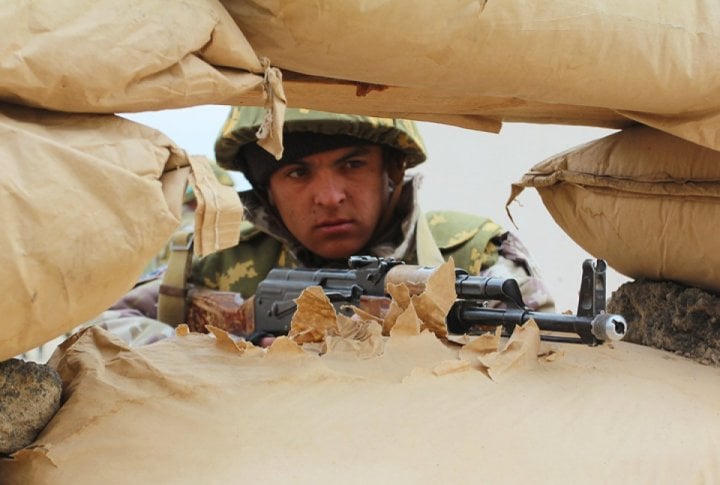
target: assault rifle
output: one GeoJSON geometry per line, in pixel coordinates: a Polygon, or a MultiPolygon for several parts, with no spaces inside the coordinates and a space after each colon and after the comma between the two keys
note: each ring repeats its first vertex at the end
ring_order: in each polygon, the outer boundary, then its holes
{"type": "MultiPolygon", "coordinates": [[[[521,325],[532,318],[537,324],[546,340],[580,342],[593,346],[605,341],[615,341],[624,338],[627,326],[625,319],[620,315],[606,313],[605,261],[588,259],[583,263],[577,315],[572,315],[532,311],[526,307],[517,281],[513,279],[473,276],[462,270],[456,269],[455,289],[458,298],[449,311],[446,321],[450,334],[478,334],[500,325],[508,336],[517,325],[521,325]],[[507,308],[489,308],[486,303],[492,300],[504,302],[507,308]]],[[[405,283],[413,294],[419,294],[435,268],[409,265],[395,259],[353,255],[348,261],[349,269],[273,269],[259,285],[254,297],[253,310],[254,331],[278,335],[287,334],[296,306],[295,300],[306,287],[320,285],[337,311],[345,311],[349,304],[366,309],[379,307],[371,302],[388,301],[386,288],[389,283],[405,283]]]]}

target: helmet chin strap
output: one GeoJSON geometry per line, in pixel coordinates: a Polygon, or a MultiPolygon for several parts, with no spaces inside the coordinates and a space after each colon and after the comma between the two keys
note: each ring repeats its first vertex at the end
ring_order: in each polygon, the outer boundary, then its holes
{"type": "Polygon", "coordinates": [[[403,160],[398,163],[389,164],[388,171],[388,176],[393,185],[393,188],[388,200],[385,211],[374,232],[375,235],[380,234],[385,230],[391,222],[398,204],[403,187],[403,183],[405,171],[405,164],[403,160]]]}

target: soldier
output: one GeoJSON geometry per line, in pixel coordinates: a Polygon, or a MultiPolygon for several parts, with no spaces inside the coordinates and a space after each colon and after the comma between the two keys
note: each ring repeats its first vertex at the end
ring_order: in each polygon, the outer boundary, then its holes
{"type": "Polygon", "coordinates": [[[215,145],[216,157],[220,166],[243,173],[253,188],[239,194],[246,208],[246,217],[238,245],[193,262],[191,279],[194,284],[222,291],[239,292],[245,299],[253,295],[257,286],[273,267],[347,267],[347,257],[357,254],[392,257],[411,264],[436,265],[452,256],[457,267],[467,270],[472,275],[494,276],[517,279],[529,309],[553,312],[554,304],[525,247],[517,237],[487,218],[459,212],[441,211],[422,213],[416,200],[420,177],[406,172],[427,159],[423,143],[414,123],[409,121],[296,109],[288,109],[284,127],[284,155],[278,160],[256,144],[256,133],[264,118],[264,109],[249,107],[235,107],[231,112],[215,145]]]}

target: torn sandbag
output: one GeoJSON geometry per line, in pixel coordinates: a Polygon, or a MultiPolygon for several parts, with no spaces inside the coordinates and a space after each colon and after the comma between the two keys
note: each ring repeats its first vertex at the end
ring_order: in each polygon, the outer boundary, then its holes
{"type": "Polygon", "coordinates": [[[271,483],[333,483],[340,477],[353,483],[455,483],[476,475],[492,483],[534,483],[540,475],[548,483],[587,482],[590,476],[603,483],[627,482],[686,483],[691,476],[701,483],[714,481],[719,451],[720,420],[717,413],[720,369],[703,366],[667,352],[619,341],[614,347],[559,344],[553,358],[537,358],[525,366],[516,360],[500,380],[493,380],[459,356],[459,348],[445,346],[430,332],[389,339],[382,355],[356,355],[349,346],[320,356],[283,336],[267,350],[206,334],[190,333],[133,349],[97,326],[63,344],[51,362],[62,377],[68,399],[33,445],[0,462],[0,474],[9,485],[42,483],[65,484],[97,483],[97,463],[104,463],[103,478],[107,483],[226,483],[237,481],[271,483]],[[282,450],[282,460],[268,460],[268,450],[282,450]]]}
{"type": "Polygon", "coordinates": [[[584,0],[551,3],[535,0],[428,2],[420,3],[410,0],[339,2],[322,2],[303,0],[221,0],[257,53],[268,57],[285,72],[287,93],[295,106],[442,122],[497,131],[501,122],[514,121],[618,127],[640,121],[704,146],[720,149],[720,132],[717,121],[720,111],[720,56],[720,5],[712,0],[607,3],[601,0],[584,0]]]}
{"type": "Polygon", "coordinates": [[[5,5],[0,15],[0,27],[8,41],[0,49],[0,99],[30,106],[68,112],[101,113],[133,112],[176,108],[207,104],[240,104],[249,100],[259,107],[281,90],[279,73],[257,57],[247,40],[218,0],[135,0],[130,2],[75,0],[58,3],[51,0],[39,0],[31,2],[12,2],[5,5]]]}

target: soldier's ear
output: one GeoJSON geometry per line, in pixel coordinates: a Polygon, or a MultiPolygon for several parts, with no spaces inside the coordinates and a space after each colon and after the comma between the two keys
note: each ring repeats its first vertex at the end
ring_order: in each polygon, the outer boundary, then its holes
{"type": "Polygon", "coordinates": [[[396,187],[401,185],[404,177],[405,169],[405,158],[403,154],[396,149],[384,146],[383,151],[384,162],[390,179],[396,187]]]}

